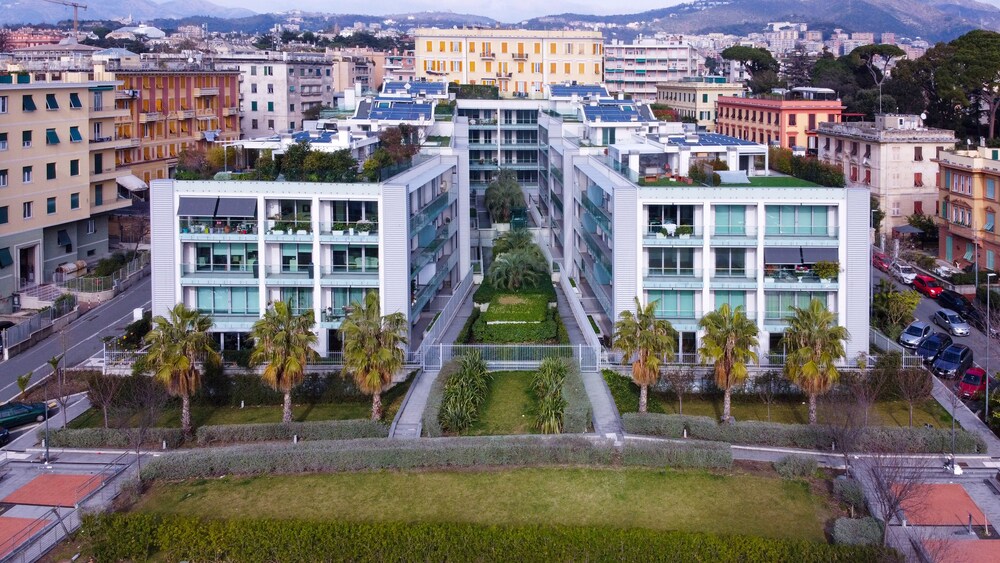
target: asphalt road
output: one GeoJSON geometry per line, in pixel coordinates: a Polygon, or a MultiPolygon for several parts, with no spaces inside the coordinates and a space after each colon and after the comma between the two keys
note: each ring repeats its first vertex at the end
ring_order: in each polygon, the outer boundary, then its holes
{"type": "Polygon", "coordinates": [[[52,370],[46,362],[54,356],[66,353],[65,365],[74,366],[89,358],[101,350],[103,346],[102,337],[122,334],[124,327],[131,322],[133,309],[141,307],[148,310],[151,297],[150,279],[148,276],[112,300],[102,304],[73,321],[63,332],[56,333],[21,354],[0,363],[0,403],[16,397],[19,392],[16,382],[18,377],[30,371],[34,372],[33,383],[50,374],[52,370]]]}

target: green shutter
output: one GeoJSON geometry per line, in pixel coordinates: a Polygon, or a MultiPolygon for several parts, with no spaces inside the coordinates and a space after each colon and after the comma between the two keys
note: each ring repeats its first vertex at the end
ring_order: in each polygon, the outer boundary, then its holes
{"type": "Polygon", "coordinates": [[[59,144],[60,141],[57,133],[55,129],[46,129],[46,145],[52,145],[59,144]]]}
{"type": "Polygon", "coordinates": [[[70,93],[70,109],[78,109],[82,108],[82,104],[78,94],[76,93],[70,93]]]}
{"type": "Polygon", "coordinates": [[[31,112],[36,110],[35,104],[31,95],[23,95],[22,100],[22,107],[23,111],[27,112],[31,112]]]}
{"type": "Polygon", "coordinates": [[[57,99],[55,93],[46,94],[46,110],[57,110],[59,107],[57,99]]]}
{"type": "Polygon", "coordinates": [[[71,142],[82,142],[82,135],[80,134],[79,127],[73,125],[70,129],[71,142]]]}

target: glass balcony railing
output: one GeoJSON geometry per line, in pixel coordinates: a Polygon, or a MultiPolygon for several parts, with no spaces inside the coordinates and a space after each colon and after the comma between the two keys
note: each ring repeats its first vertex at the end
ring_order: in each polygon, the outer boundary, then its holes
{"type": "Polygon", "coordinates": [[[257,220],[245,218],[192,218],[182,217],[179,221],[180,233],[183,235],[187,234],[202,235],[256,235],[258,227],[257,220]]]}
{"type": "Polygon", "coordinates": [[[773,269],[766,265],[765,268],[764,278],[766,283],[785,283],[804,284],[837,283],[837,279],[833,278],[829,279],[824,279],[811,270],[773,269]]]}
{"type": "Polygon", "coordinates": [[[302,265],[278,265],[266,266],[266,276],[269,278],[281,278],[310,279],[313,277],[314,269],[314,265],[310,264],[302,265]]]}
{"type": "Polygon", "coordinates": [[[701,319],[703,315],[700,310],[692,309],[678,309],[676,310],[656,310],[655,313],[656,318],[669,320],[673,322],[676,321],[681,321],[694,322],[701,319]]]}
{"type": "Polygon", "coordinates": [[[328,223],[320,223],[320,235],[345,236],[377,236],[380,223],[367,220],[360,221],[339,221],[328,223]]]}
{"type": "Polygon", "coordinates": [[[656,239],[702,239],[704,230],[703,225],[679,225],[671,223],[662,224],[657,222],[652,222],[646,226],[646,237],[656,239]]]}
{"type": "Polygon", "coordinates": [[[436,196],[417,213],[412,216],[410,222],[410,235],[413,236],[437,218],[457,197],[457,192],[451,190],[440,193],[436,196]]]}
{"type": "Polygon", "coordinates": [[[796,237],[819,238],[837,238],[839,230],[837,226],[830,225],[828,226],[790,226],[786,227],[780,226],[769,226],[765,227],[765,238],[787,238],[796,237]]]}
{"type": "Polygon", "coordinates": [[[372,274],[377,275],[379,271],[379,265],[377,259],[373,259],[368,261],[363,261],[358,259],[353,262],[348,264],[330,265],[320,267],[322,277],[334,277],[339,275],[350,274],[356,275],[361,274],[372,274]]]}
{"type": "Polygon", "coordinates": [[[703,269],[699,268],[691,268],[677,267],[667,268],[647,267],[645,278],[669,278],[673,279],[688,278],[701,278],[703,275],[703,269]]]}
{"type": "Polygon", "coordinates": [[[201,277],[223,277],[256,278],[259,276],[259,265],[255,264],[232,264],[228,265],[212,264],[196,264],[186,263],[181,265],[181,269],[182,277],[192,277],[196,278],[201,277]]]}
{"type": "Polygon", "coordinates": [[[756,226],[736,225],[713,225],[711,233],[713,237],[721,237],[740,238],[744,237],[749,238],[756,238],[758,230],[756,226]]]}

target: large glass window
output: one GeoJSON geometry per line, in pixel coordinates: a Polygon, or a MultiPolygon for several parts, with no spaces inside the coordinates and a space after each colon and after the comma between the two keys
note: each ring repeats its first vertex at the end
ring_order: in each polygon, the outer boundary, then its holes
{"type": "Polygon", "coordinates": [[[311,267],[313,263],[312,256],[312,244],[281,244],[282,262],[282,271],[287,272],[295,272],[308,271],[311,267]]]}
{"type": "Polygon", "coordinates": [[[742,248],[714,248],[715,256],[715,276],[735,276],[742,277],[746,276],[746,249],[742,248]]]}
{"type": "Polygon", "coordinates": [[[745,234],[746,226],[746,206],[740,205],[714,205],[714,216],[715,222],[714,233],[722,235],[740,235],[745,234]]]}
{"type": "Polygon", "coordinates": [[[651,248],[649,251],[649,257],[648,264],[650,276],[690,276],[695,274],[694,269],[694,249],[690,248],[651,248]]]}
{"type": "Polygon", "coordinates": [[[686,225],[694,225],[694,206],[688,205],[650,205],[648,208],[649,218],[651,225],[663,225],[667,224],[686,225]]]}
{"type": "Polygon", "coordinates": [[[765,214],[766,235],[790,235],[823,236],[828,235],[828,206],[780,205],[768,205],[765,214]]]}
{"type": "Polygon", "coordinates": [[[302,314],[307,311],[312,310],[313,304],[313,293],[311,288],[300,288],[290,287],[281,289],[281,299],[288,304],[293,314],[298,315],[302,314]]]}
{"type": "Polygon", "coordinates": [[[746,292],[741,290],[736,291],[714,291],[714,301],[715,309],[717,310],[724,304],[728,304],[733,311],[738,307],[743,307],[745,312],[747,308],[746,303],[746,292]]]}
{"type": "Polygon", "coordinates": [[[259,290],[255,287],[199,287],[197,291],[197,308],[201,312],[218,316],[229,315],[259,315],[259,290]]]}
{"type": "Polygon", "coordinates": [[[378,248],[371,246],[360,246],[334,245],[332,249],[332,257],[331,264],[334,272],[373,273],[377,272],[379,267],[378,248]]]}
{"type": "Polygon", "coordinates": [[[675,319],[695,319],[698,313],[695,307],[695,292],[688,290],[680,290],[678,291],[649,291],[648,296],[648,302],[655,303],[654,307],[655,315],[660,318],[675,319]]]}
{"type": "Polygon", "coordinates": [[[257,244],[227,243],[198,243],[196,247],[196,263],[198,271],[247,271],[258,263],[258,255],[257,244]]]}
{"type": "Polygon", "coordinates": [[[790,317],[793,313],[791,307],[802,308],[808,307],[812,299],[819,299],[824,305],[828,304],[828,292],[809,292],[789,291],[787,292],[767,292],[765,296],[766,318],[771,319],[782,319],[790,317]]]}

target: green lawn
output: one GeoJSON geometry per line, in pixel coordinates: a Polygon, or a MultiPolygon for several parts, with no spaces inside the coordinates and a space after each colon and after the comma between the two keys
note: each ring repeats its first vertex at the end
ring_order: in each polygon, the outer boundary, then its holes
{"type": "Polygon", "coordinates": [[[201,480],[176,483],[156,482],[133,509],[138,511],[220,518],[240,517],[362,521],[599,526],[746,534],[769,537],[825,541],[823,527],[834,514],[826,498],[813,494],[806,483],[752,475],[725,476],[701,471],[673,471],[639,469],[528,468],[511,470],[473,471],[373,472],[201,480]]]}
{"type": "MultiPolygon", "coordinates": [[[[282,406],[275,405],[247,407],[242,409],[235,407],[218,407],[195,404],[191,406],[193,427],[208,425],[221,425],[282,422],[282,406]]],[[[293,416],[295,421],[312,421],[358,419],[370,417],[371,402],[346,402],[342,403],[294,405],[293,416]]],[[[71,428],[90,428],[103,427],[103,418],[101,412],[95,409],[91,409],[69,423],[71,428]]],[[[163,410],[155,426],[162,427],[180,427],[180,404],[170,404],[163,410]]]]}
{"type": "Polygon", "coordinates": [[[536,433],[534,426],[536,398],[531,388],[531,381],[534,373],[530,371],[501,371],[491,373],[492,378],[489,394],[481,407],[479,420],[463,434],[468,435],[506,435],[536,433]]]}
{"type": "MultiPolygon", "coordinates": [[[[758,396],[734,394],[731,410],[737,421],[752,420],[791,424],[803,424],[808,422],[808,406],[805,397],[794,400],[782,398],[772,402],[769,419],[767,406],[758,396]]],[[[908,405],[902,401],[881,401],[874,406],[869,415],[869,424],[888,426],[908,426],[908,405]]],[[[620,413],[637,412],[639,388],[619,376],[604,374],[620,413]]],[[[710,417],[717,420],[721,418],[723,397],[719,395],[689,395],[683,399],[683,414],[710,417]]],[[[914,409],[914,426],[921,426],[926,423],[936,427],[949,427],[951,420],[946,411],[934,400],[929,400],[914,409]]],[[[678,402],[674,394],[649,392],[648,412],[678,414],[678,402]]],[[[820,423],[831,418],[837,406],[821,399],[818,408],[818,418],[820,423]]]]}
{"type": "MultiPolygon", "coordinates": [[[[751,176],[749,185],[753,187],[818,187],[819,185],[812,182],[788,176],[751,176]]],[[[724,186],[744,186],[747,184],[721,184],[724,186]]]]}

